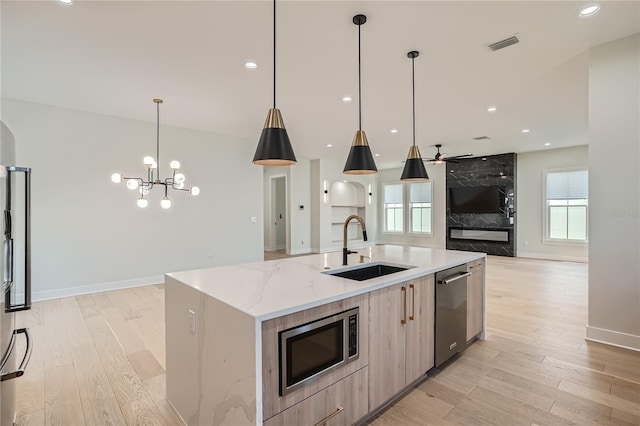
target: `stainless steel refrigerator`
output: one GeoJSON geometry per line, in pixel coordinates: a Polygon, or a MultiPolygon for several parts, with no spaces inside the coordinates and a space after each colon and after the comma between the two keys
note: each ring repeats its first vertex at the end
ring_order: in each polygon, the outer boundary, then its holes
{"type": "Polygon", "coordinates": [[[0,426],[14,425],[16,417],[16,397],[15,380],[24,374],[31,355],[32,343],[28,328],[17,328],[15,312],[31,309],[30,232],[30,187],[31,169],[15,166],[15,140],[8,128],[0,121],[0,207],[3,232],[0,259],[0,276],[2,276],[4,297],[0,299],[0,426]],[[23,344],[19,339],[26,339],[23,344]]]}

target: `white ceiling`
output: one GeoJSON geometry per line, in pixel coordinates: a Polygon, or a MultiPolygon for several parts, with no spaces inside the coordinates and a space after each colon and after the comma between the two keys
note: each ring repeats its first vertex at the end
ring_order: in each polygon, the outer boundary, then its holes
{"type": "MultiPolygon", "coordinates": [[[[552,148],[587,144],[588,48],[640,32],[640,1],[606,1],[597,15],[579,19],[577,11],[588,3],[580,1],[464,1],[279,1],[278,6],[278,102],[297,156],[311,158],[345,157],[357,126],[357,28],[351,21],[353,14],[364,13],[369,19],[362,29],[363,125],[380,168],[401,166],[411,143],[411,61],[405,55],[410,50],[420,50],[416,63],[417,142],[424,156],[433,156],[438,142],[450,156],[470,152],[478,155],[546,149],[545,142],[552,148]],[[493,53],[486,45],[518,33],[521,43],[493,53]],[[491,136],[490,141],[475,142],[471,138],[483,135],[491,136]],[[354,100],[348,104],[342,102],[343,95],[351,95],[354,100]],[[491,115],[486,110],[490,104],[499,108],[491,115]],[[521,134],[522,128],[531,128],[531,133],[521,134]]],[[[155,118],[154,96],[166,100],[161,109],[161,123],[258,139],[272,98],[272,3],[268,1],[77,1],[71,6],[63,6],[55,1],[1,1],[2,96],[85,111],[154,122],[155,118]],[[256,71],[243,68],[248,59],[260,64],[256,71]]]]}

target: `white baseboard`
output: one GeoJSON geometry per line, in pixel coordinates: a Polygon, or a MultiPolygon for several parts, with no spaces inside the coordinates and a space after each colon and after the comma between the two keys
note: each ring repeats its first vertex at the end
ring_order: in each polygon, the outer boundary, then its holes
{"type": "Polygon", "coordinates": [[[555,255],[553,254],[545,254],[529,252],[525,252],[517,251],[517,257],[528,258],[540,259],[547,260],[566,261],[573,262],[588,263],[588,257],[578,256],[555,255]]]}
{"type": "Polygon", "coordinates": [[[291,255],[308,254],[313,252],[309,249],[298,249],[296,250],[292,250],[287,254],[291,255]]]}
{"type": "Polygon", "coordinates": [[[640,351],[640,336],[609,330],[588,326],[586,328],[586,340],[597,342],[619,347],[636,351],[640,351]]]}
{"type": "Polygon", "coordinates": [[[164,275],[158,276],[119,281],[109,282],[84,286],[70,287],[61,289],[40,291],[34,291],[32,295],[32,302],[41,301],[60,298],[113,290],[136,287],[155,284],[164,283],[164,275]]]}

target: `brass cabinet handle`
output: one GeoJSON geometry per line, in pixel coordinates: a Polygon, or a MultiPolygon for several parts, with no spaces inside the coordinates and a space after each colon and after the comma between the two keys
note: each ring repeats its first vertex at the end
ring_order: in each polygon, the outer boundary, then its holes
{"type": "Polygon", "coordinates": [[[402,294],[403,298],[403,304],[402,302],[403,308],[403,316],[401,320],[401,324],[406,324],[406,320],[407,306],[406,307],[407,300],[407,294],[406,287],[402,286],[401,289],[402,294]]]}
{"type": "Polygon", "coordinates": [[[414,284],[410,284],[409,287],[412,291],[412,309],[410,317],[409,315],[409,320],[414,320],[415,312],[415,288],[414,284]]]}
{"type": "Polygon", "coordinates": [[[335,411],[323,419],[319,422],[314,425],[315,426],[326,426],[326,424],[329,420],[337,415],[341,412],[342,412],[344,408],[339,406],[335,411]]]}

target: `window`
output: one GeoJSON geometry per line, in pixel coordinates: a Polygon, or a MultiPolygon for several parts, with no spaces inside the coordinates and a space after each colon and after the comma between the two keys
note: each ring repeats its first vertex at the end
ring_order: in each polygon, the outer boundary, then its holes
{"type": "Polygon", "coordinates": [[[431,182],[414,182],[412,183],[395,183],[383,184],[383,192],[384,196],[383,207],[384,232],[428,234],[432,233],[432,186],[431,182]]]}
{"type": "Polygon", "coordinates": [[[423,182],[419,183],[409,183],[409,208],[410,214],[411,232],[416,233],[431,233],[431,182],[423,182]]]}
{"type": "Polygon", "coordinates": [[[546,172],[546,239],[551,240],[580,241],[587,241],[588,207],[588,170],[577,170],[573,171],[546,172]]]}
{"type": "Polygon", "coordinates": [[[388,184],[384,186],[384,230],[387,232],[404,232],[404,227],[403,218],[404,214],[403,203],[403,184],[388,184]]]}

